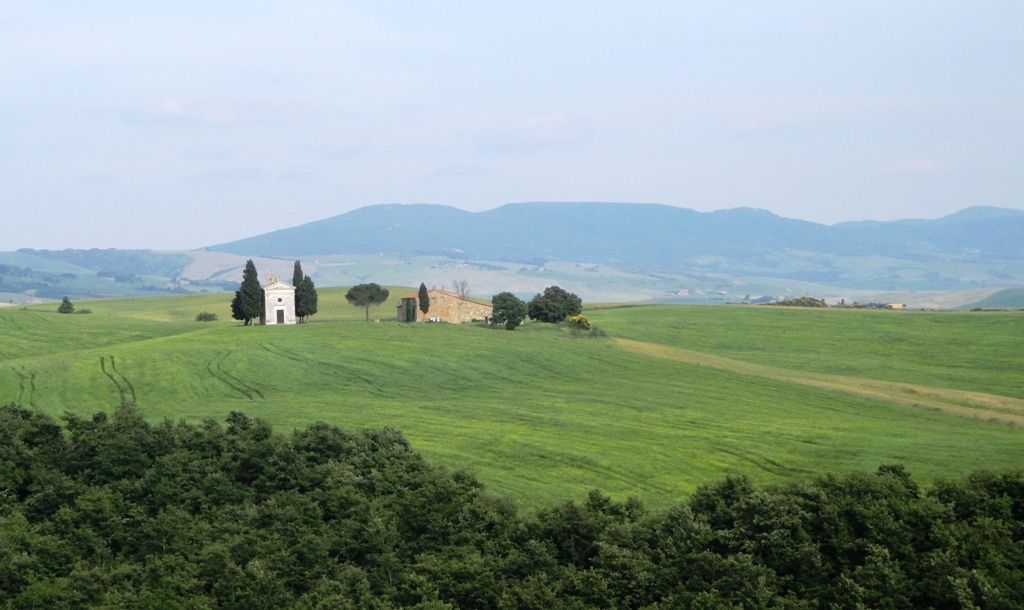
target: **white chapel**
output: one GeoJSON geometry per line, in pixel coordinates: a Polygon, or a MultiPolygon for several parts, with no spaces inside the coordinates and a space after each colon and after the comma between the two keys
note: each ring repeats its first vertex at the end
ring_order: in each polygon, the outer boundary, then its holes
{"type": "Polygon", "coordinates": [[[296,324],[295,287],[282,281],[275,275],[271,274],[268,279],[268,283],[263,287],[264,293],[264,305],[261,321],[263,325],[296,324]]]}

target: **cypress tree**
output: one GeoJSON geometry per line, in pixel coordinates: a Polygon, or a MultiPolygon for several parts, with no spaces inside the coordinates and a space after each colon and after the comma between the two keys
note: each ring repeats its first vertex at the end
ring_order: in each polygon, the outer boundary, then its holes
{"type": "Polygon", "coordinates": [[[418,304],[419,308],[424,315],[424,316],[428,313],[430,305],[429,293],[424,283],[421,282],[418,292],[418,304]]]}
{"type": "Polygon", "coordinates": [[[301,280],[296,289],[296,314],[299,318],[301,323],[305,322],[307,317],[317,313],[318,296],[312,278],[307,275],[301,280]]]}
{"type": "Polygon", "coordinates": [[[234,296],[231,302],[231,308],[232,318],[238,320],[245,320],[245,315],[242,309],[241,301],[242,303],[241,291],[235,291],[234,296]]]}
{"type": "Polygon", "coordinates": [[[296,260],[294,264],[293,276],[292,281],[292,285],[298,290],[305,276],[302,270],[300,261],[296,260]]]}
{"type": "Polygon", "coordinates": [[[243,321],[245,325],[252,325],[253,320],[261,316],[263,309],[263,291],[258,279],[258,275],[253,261],[248,259],[243,272],[243,278],[239,289],[236,293],[231,305],[233,318],[243,321]]]}

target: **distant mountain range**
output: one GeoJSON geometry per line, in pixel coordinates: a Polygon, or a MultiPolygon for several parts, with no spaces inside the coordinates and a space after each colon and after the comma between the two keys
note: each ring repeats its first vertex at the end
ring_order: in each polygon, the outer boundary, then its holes
{"type": "Polygon", "coordinates": [[[781,217],[764,210],[742,208],[705,213],[665,205],[613,203],[515,203],[477,214],[442,205],[374,205],[319,221],[194,251],[156,252],[145,250],[27,250],[0,253],[0,303],[18,304],[64,296],[96,297],[232,290],[239,281],[245,259],[255,258],[262,277],[273,272],[290,278],[292,262],[300,258],[319,286],[348,285],[369,281],[398,286],[435,285],[468,280],[475,294],[484,297],[507,290],[527,297],[549,285],[561,284],[591,301],[628,301],[643,300],[705,302],[771,299],[802,294],[835,300],[896,301],[924,307],[1024,307],[1024,220],[1024,211],[976,206],[935,220],[863,221],[826,225],[781,217]]]}
{"type": "Polygon", "coordinates": [[[438,255],[487,260],[524,261],[566,260],[599,263],[652,270],[677,270],[707,257],[722,257],[734,263],[755,264],[790,254],[817,253],[831,257],[883,257],[922,262],[951,261],[996,263],[1024,261],[1024,211],[990,207],[972,207],[936,220],[867,221],[842,223],[831,226],[781,217],[764,210],[741,208],[705,213],[666,205],[611,203],[518,203],[474,213],[442,205],[378,205],[361,208],[338,216],[237,241],[211,246],[210,250],[246,255],[291,257],[311,255],[401,253],[411,256],[438,255]]]}

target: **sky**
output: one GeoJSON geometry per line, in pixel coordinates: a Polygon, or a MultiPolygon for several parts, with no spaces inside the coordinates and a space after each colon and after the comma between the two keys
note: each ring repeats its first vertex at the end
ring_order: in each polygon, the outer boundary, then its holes
{"type": "Polygon", "coordinates": [[[975,204],[1024,209],[1024,1],[882,1],[532,2],[499,3],[386,1],[75,1],[7,2],[0,5],[0,248],[197,248],[291,226],[379,203],[440,203],[477,211],[516,201],[609,201],[665,203],[704,211],[744,206],[823,223],[862,219],[935,218],[975,204]]]}

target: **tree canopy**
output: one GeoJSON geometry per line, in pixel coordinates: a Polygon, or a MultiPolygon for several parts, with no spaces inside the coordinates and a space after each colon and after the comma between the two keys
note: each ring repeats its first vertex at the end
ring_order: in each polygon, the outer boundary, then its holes
{"type": "Polygon", "coordinates": [[[296,314],[299,319],[300,323],[305,323],[308,317],[317,313],[318,307],[318,295],[313,280],[309,275],[303,277],[296,289],[295,297],[296,301],[296,314]]]}
{"type": "Polygon", "coordinates": [[[235,292],[235,296],[231,303],[232,317],[237,320],[243,321],[246,326],[253,324],[253,320],[260,318],[263,312],[263,290],[260,285],[256,268],[253,262],[250,258],[246,263],[243,272],[243,276],[239,290],[235,292]]]}
{"type": "Polygon", "coordinates": [[[70,297],[64,296],[60,304],[57,309],[57,313],[67,314],[74,313],[75,307],[69,298],[70,297]]]}
{"type": "Polygon", "coordinates": [[[510,292],[502,292],[492,297],[492,320],[494,324],[504,325],[507,330],[513,330],[517,327],[525,320],[527,313],[527,304],[510,292]]]}
{"type": "Polygon", "coordinates": [[[529,303],[528,312],[530,319],[552,323],[560,322],[571,316],[580,314],[582,310],[582,300],[578,296],[563,289],[558,286],[551,286],[544,289],[542,294],[536,294],[529,303]]]}
{"type": "Polygon", "coordinates": [[[292,284],[295,288],[295,312],[298,319],[299,323],[305,323],[308,317],[317,313],[318,303],[318,296],[312,278],[303,272],[300,261],[296,260],[294,264],[293,271],[292,284]]]}
{"type": "Polygon", "coordinates": [[[89,418],[67,413],[61,424],[39,411],[10,405],[0,410],[0,608],[411,608],[734,609],[825,610],[836,608],[953,608],[1018,609],[1024,590],[1024,473],[976,473],[962,480],[939,482],[925,492],[901,466],[764,488],[736,475],[703,487],[673,508],[650,514],[639,500],[616,501],[598,492],[522,515],[510,500],[491,496],[471,474],[432,467],[393,429],[350,432],[321,423],[280,435],[264,422],[234,411],[221,423],[149,422],[131,405],[89,418]]]}
{"type": "Polygon", "coordinates": [[[425,283],[421,283],[418,290],[417,300],[419,309],[424,315],[428,313],[430,306],[430,298],[425,283]]]}
{"type": "Polygon", "coordinates": [[[369,310],[371,306],[382,304],[389,298],[389,290],[375,283],[367,283],[354,286],[346,293],[346,300],[354,306],[361,306],[365,308],[365,319],[369,321],[369,310]]]}

